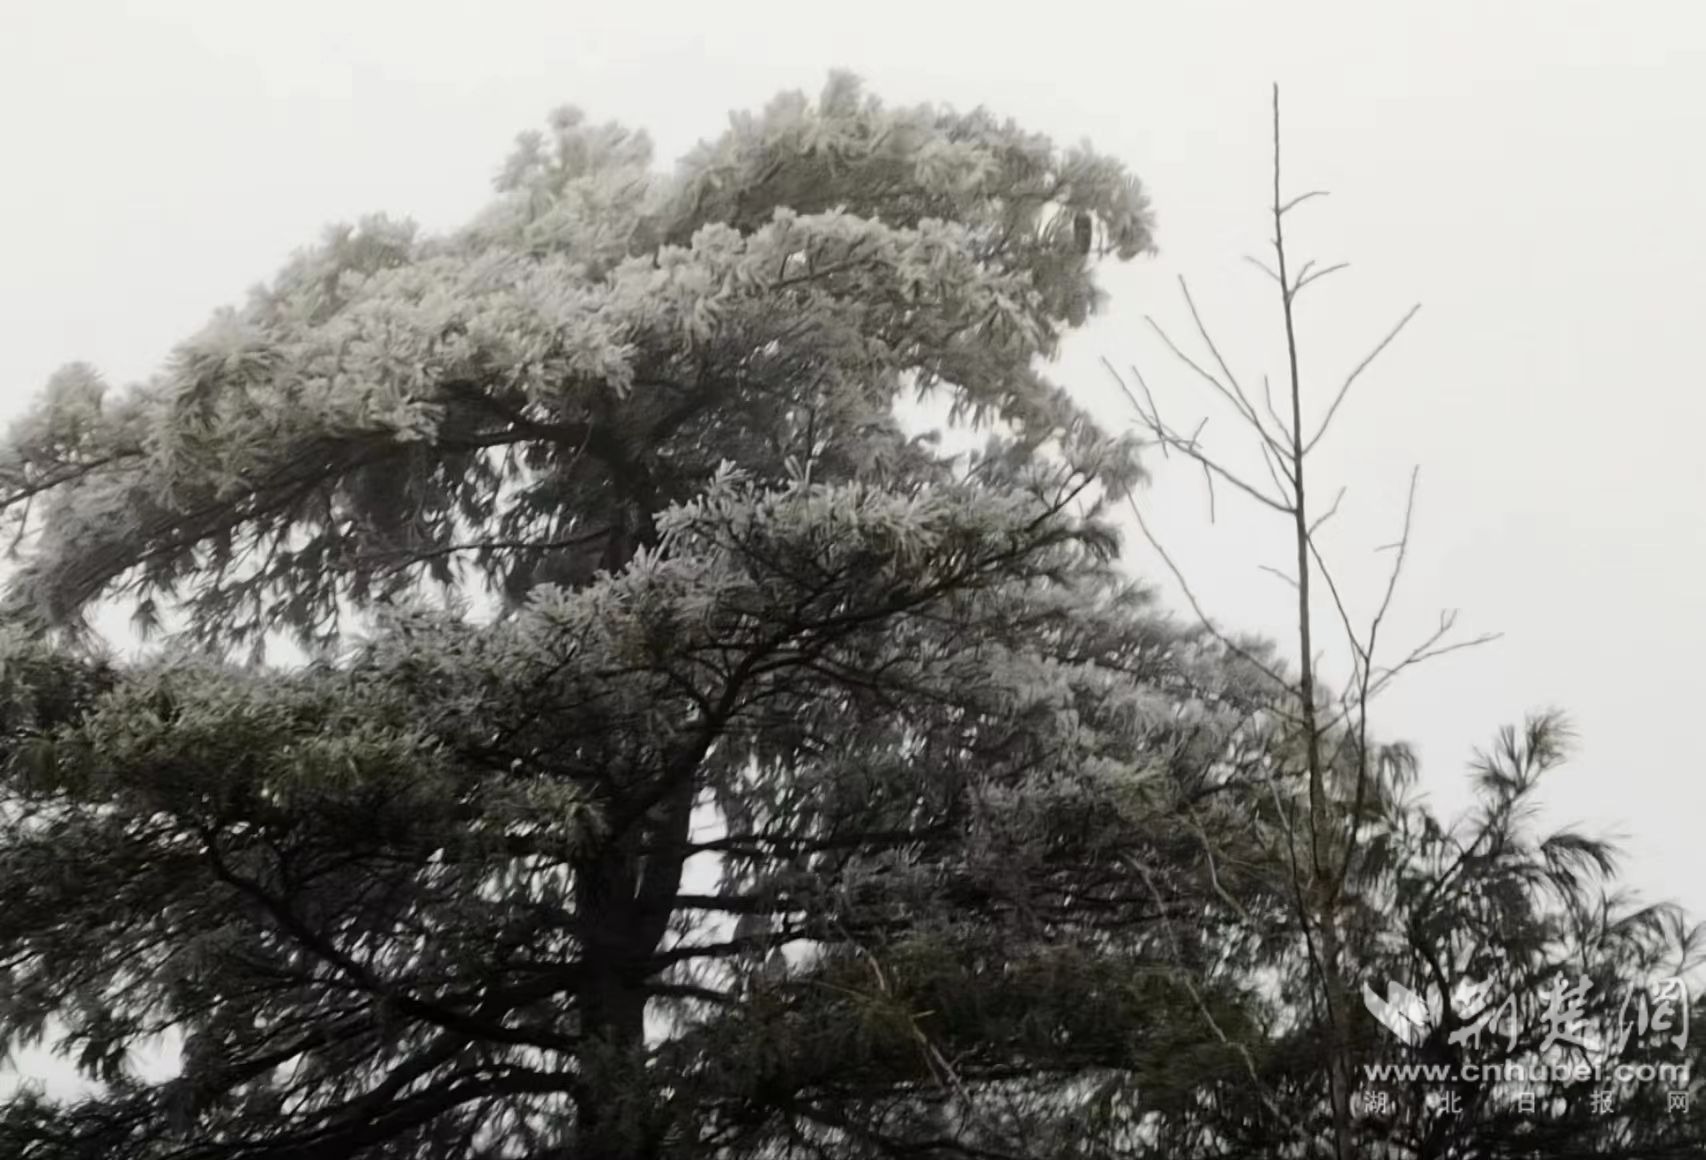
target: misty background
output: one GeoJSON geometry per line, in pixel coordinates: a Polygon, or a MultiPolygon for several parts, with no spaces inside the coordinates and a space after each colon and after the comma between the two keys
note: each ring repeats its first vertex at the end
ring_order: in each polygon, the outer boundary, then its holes
{"type": "MultiPolygon", "coordinates": [[[[1418,667],[1378,702],[1377,728],[1419,749],[1423,790],[1449,812],[1465,800],[1469,753],[1533,708],[1562,707],[1580,732],[1578,756],[1543,792],[1550,818],[1621,835],[1631,885],[1706,913],[1696,722],[1706,635],[1700,588],[1706,548],[1698,330],[1706,311],[1706,9],[1688,2],[1181,3],[1061,4],[1010,11],[994,4],[360,3],[75,2],[7,6],[0,18],[0,334],[0,419],[14,416],[63,362],[90,361],[116,386],[146,377],[219,306],[237,301],[331,223],[379,211],[449,230],[482,206],[513,137],[564,103],[650,132],[661,166],[784,88],[818,92],[832,67],[851,68],[887,103],[981,104],[1066,144],[1086,137],[1143,178],[1158,209],[1160,255],[1103,271],[1109,309],[1070,342],[1053,373],[1115,427],[1132,418],[1100,360],[1141,367],[1170,423],[1187,432],[1206,414],[1208,450],[1253,465],[1248,438],[1156,337],[1145,315],[1197,350],[1177,280],[1183,275],[1227,359],[1248,385],[1284,368],[1276,288],[1243,257],[1262,253],[1271,223],[1271,81],[1281,85],[1286,192],[1332,191],[1287,220],[1295,257],[1352,265],[1307,292],[1300,307],[1304,388],[1321,414],[1346,373],[1414,302],[1423,310],[1353,390],[1313,469],[1317,511],[1348,488],[1327,543],[1336,578],[1365,616],[1377,606],[1412,467],[1422,466],[1413,539],[1387,641],[1405,651],[1455,607],[1464,633],[1502,632],[1500,641],[1418,667]]],[[[1144,513],[1210,613],[1229,628],[1283,634],[1293,625],[1293,592],[1258,565],[1285,565],[1285,527],[1222,486],[1212,525],[1200,472],[1153,455],[1144,513]]],[[[1127,559],[1189,615],[1157,558],[1133,532],[1127,559]]]]}

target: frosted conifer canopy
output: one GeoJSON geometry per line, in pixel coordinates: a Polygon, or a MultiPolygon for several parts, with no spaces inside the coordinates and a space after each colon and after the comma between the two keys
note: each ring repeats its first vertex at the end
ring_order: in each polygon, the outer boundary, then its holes
{"type": "Polygon", "coordinates": [[[658,516],[700,495],[725,461],[762,483],[810,469],[813,478],[875,481],[931,461],[928,446],[902,438],[892,408],[905,391],[947,390],[959,416],[1001,424],[1007,455],[1049,446],[1114,490],[1136,478],[1132,444],[1105,437],[1040,369],[1062,335],[1099,305],[1090,270],[1097,255],[1131,258],[1152,246],[1144,190],[1119,164],[1083,149],[1065,150],[982,111],[886,107],[837,74],[816,102],[786,94],[662,172],[644,135],[564,109],[517,142],[489,207],[458,233],[426,237],[407,222],[377,216],[332,230],[239,308],[220,312],[147,383],[111,391],[92,367],[67,366],[12,434],[0,461],[0,498],[27,551],[9,591],[14,613],[39,627],[75,626],[91,600],[128,596],[146,629],[175,608],[196,635],[231,645],[283,630],[308,643],[334,639],[341,614],[430,578],[453,588],[483,583],[516,600],[544,582],[575,583],[656,543],[658,516]]]}

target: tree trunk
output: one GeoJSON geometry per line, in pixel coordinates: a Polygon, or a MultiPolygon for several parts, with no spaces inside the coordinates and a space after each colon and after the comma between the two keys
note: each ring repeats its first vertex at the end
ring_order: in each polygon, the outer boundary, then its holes
{"type": "Polygon", "coordinates": [[[631,844],[618,838],[578,867],[577,923],[581,932],[584,979],[578,993],[581,1033],[587,1043],[581,1052],[582,1086],[576,1097],[577,1128],[574,1155],[581,1160],[648,1160],[655,1155],[655,1139],[641,1112],[654,1105],[645,1092],[645,961],[656,947],[642,945],[645,924],[638,895],[638,859],[626,848],[631,844]]]}

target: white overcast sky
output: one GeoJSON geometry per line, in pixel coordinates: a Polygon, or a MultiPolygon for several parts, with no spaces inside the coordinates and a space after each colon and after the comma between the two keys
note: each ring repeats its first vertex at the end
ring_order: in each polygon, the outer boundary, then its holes
{"type": "MultiPolygon", "coordinates": [[[[513,136],[565,102],[651,131],[663,163],[785,87],[817,93],[831,67],[851,67],[888,101],[986,105],[1067,143],[1083,138],[1126,161],[1148,184],[1159,212],[1161,255],[1110,274],[1111,310],[1070,346],[1058,372],[1113,422],[1122,418],[1098,358],[1140,363],[1177,421],[1210,409],[1146,328],[1145,313],[1184,335],[1176,278],[1184,274],[1237,369],[1252,379],[1280,366],[1272,292],[1241,256],[1261,249],[1270,158],[1268,84],[1282,85],[1289,185],[1333,191],[1297,215],[1300,255],[1352,262],[1305,304],[1303,370],[1318,408],[1369,344],[1414,301],[1422,313],[1350,398],[1321,462],[1317,496],[1348,486],[1333,556],[1365,608],[1380,581],[1370,549],[1394,537],[1412,464],[1423,466],[1415,539],[1391,641],[1406,646],[1452,606],[1469,632],[1502,631],[1500,642],[1419,670],[1384,703],[1380,728],[1421,748],[1426,788],[1441,805],[1461,803],[1468,750],[1535,707],[1563,707],[1581,730],[1579,757],[1551,786],[1552,815],[1624,834],[1635,884],[1706,911],[1697,730],[1706,634],[1699,587],[1705,557],[1700,326],[1706,303],[1706,6],[1692,0],[1343,2],[859,3],[326,2],[9,0],[0,11],[0,411],[14,413],[60,363],[88,359],[119,383],[144,377],[217,306],[235,301],[329,223],[380,210],[450,228],[480,206],[513,136]]],[[[1199,477],[1162,463],[1143,503],[1213,613],[1232,627],[1284,628],[1289,591],[1256,565],[1284,563],[1283,539],[1224,492],[1211,529],[1199,477]]],[[[1206,429],[1209,446],[1232,451],[1225,414],[1206,429]]],[[[1134,543],[1133,565],[1161,575],[1134,543]]]]}

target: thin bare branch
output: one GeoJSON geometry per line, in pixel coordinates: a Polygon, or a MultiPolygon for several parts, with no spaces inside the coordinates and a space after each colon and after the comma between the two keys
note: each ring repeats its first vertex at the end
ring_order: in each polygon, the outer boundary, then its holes
{"type": "Polygon", "coordinates": [[[1185,278],[1181,275],[1179,279],[1180,288],[1195,326],[1200,337],[1210,352],[1226,381],[1231,393],[1229,397],[1242,416],[1261,436],[1264,443],[1277,446],[1276,441],[1265,425],[1220,351],[1203,321],[1185,278]]]}
{"type": "Polygon", "coordinates": [[[1352,648],[1354,661],[1359,667],[1367,663],[1368,655],[1354,628],[1350,615],[1331,571],[1327,566],[1316,544],[1311,539],[1308,544],[1310,553],[1328,588],[1347,638],[1352,648]]]}
{"type": "Polygon", "coordinates": [[[1319,528],[1327,522],[1337,511],[1340,503],[1346,493],[1346,488],[1341,486],[1328,510],[1311,522],[1308,527],[1308,535],[1312,538],[1319,528]]]}
{"type": "Polygon", "coordinates": [[[1387,683],[1403,669],[1433,659],[1471,648],[1494,642],[1505,635],[1501,632],[1481,634],[1473,638],[1416,651],[1411,654],[1398,666],[1386,673],[1378,684],[1382,686],[1387,683]]]}
{"type": "Polygon", "coordinates": [[[1270,278],[1283,287],[1278,274],[1270,265],[1251,255],[1245,255],[1244,260],[1255,266],[1270,278]]]}
{"type": "Polygon", "coordinates": [[[1277,216],[1282,216],[1303,203],[1315,198],[1328,196],[1328,190],[1313,190],[1294,197],[1282,205],[1277,206],[1274,211],[1277,216]]]}
{"type": "MultiPolygon", "coordinates": [[[[1177,345],[1163,327],[1152,317],[1146,317],[1146,321],[1172,354],[1210,385],[1244,420],[1252,425],[1265,441],[1273,439],[1240,390],[1236,390],[1221,382],[1219,378],[1192,358],[1177,345]]],[[[1194,305],[1191,310],[1195,316],[1194,305]]]]}
{"type": "MultiPolygon", "coordinates": [[[[1160,422],[1159,416],[1144,411],[1128,390],[1127,395],[1137,410],[1140,422],[1165,448],[1169,446],[1180,451],[1200,464],[1203,468],[1274,511],[1290,516],[1294,510],[1281,499],[1276,499],[1264,493],[1202,452],[1196,445],[1196,433],[1189,439],[1184,438],[1160,422]]],[[[1147,387],[1139,374],[1138,380],[1148,396],[1147,387]]],[[[1199,423],[1197,434],[1203,429],[1199,423]]],[[[1116,373],[1116,381],[1121,381],[1116,373]]]]}
{"type": "Polygon", "coordinates": [[[1349,268],[1349,262],[1340,262],[1308,274],[1300,274],[1291,288],[1291,295],[1294,300],[1308,285],[1325,278],[1332,274],[1349,268]]]}
{"type": "Polygon", "coordinates": [[[1289,515],[1294,509],[1282,500],[1278,500],[1261,492],[1256,488],[1203,454],[1188,443],[1171,436],[1175,447],[1204,466],[1205,468],[1259,502],[1277,512],[1289,515]]]}
{"type": "Polygon", "coordinates": [[[1264,400],[1268,414],[1285,438],[1286,444],[1285,450],[1288,454],[1294,445],[1297,433],[1291,430],[1276,410],[1273,404],[1269,377],[1264,373],[1263,380],[1264,400]]]}
{"type": "MultiPolygon", "coordinates": [[[[1146,426],[1153,430],[1162,425],[1158,409],[1143,377],[1134,364],[1131,369],[1151,409],[1146,413],[1143,408],[1122,377],[1109,360],[1103,357],[1101,361],[1139,416],[1143,418],[1146,426]]],[[[1157,438],[1162,450],[1163,458],[1170,458],[1168,441],[1157,438]]]]}
{"type": "Polygon", "coordinates": [[[1290,684],[1269,666],[1220,631],[1209,617],[1183,573],[1171,556],[1153,534],[1134,499],[1128,495],[1127,503],[1145,540],[1161,559],[1175,580],[1204,630],[1231,653],[1252,666],[1280,690],[1288,693],[1292,692],[1290,684]]]}
{"type": "Polygon", "coordinates": [[[1293,492],[1295,483],[1290,470],[1280,453],[1271,448],[1267,443],[1261,445],[1264,462],[1268,469],[1271,480],[1274,484],[1278,493],[1284,496],[1293,492]]]}
{"type": "Polygon", "coordinates": [[[1247,910],[1223,885],[1219,876],[1214,852],[1206,832],[1187,809],[1187,817],[1183,819],[1186,825],[1197,838],[1203,850],[1209,874],[1211,887],[1219,898],[1235,913],[1246,922],[1254,925],[1254,920],[1247,910]]]}
{"type": "Polygon", "coordinates": [[[1418,302],[1393,326],[1373,349],[1354,368],[1342,385],[1315,435],[1304,446],[1305,453],[1311,450],[1325,434],[1353,384],[1372,363],[1396,338],[1420,310],[1421,306],[1418,302]]]}
{"type": "MultiPolygon", "coordinates": [[[[1368,684],[1366,694],[1362,697],[1363,707],[1388,687],[1400,675],[1417,664],[1456,652],[1490,643],[1502,638],[1503,633],[1487,633],[1465,640],[1442,644],[1443,640],[1455,626],[1456,612],[1442,613],[1439,626],[1408,654],[1392,666],[1371,667],[1370,675],[1374,677],[1368,684]]],[[[1329,730],[1345,719],[1342,715],[1328,722],[1323,728],[1329,730]]]]}
{"type": "Polygon", "coordinates": [[[1384,595],[1370,627],[1369,648],[1371,653],[1375,645],[1375,638],[1392,602],[1406,557],[1411,535],[1416,494],[1419,480],[1419,466],[1414,466],[1412,471],[1407,497],[1402,530],[1397,546],[1397,554],[1390,571],[1384,595]]]}

